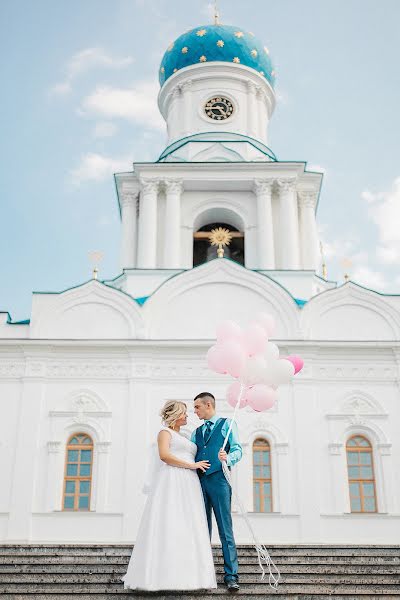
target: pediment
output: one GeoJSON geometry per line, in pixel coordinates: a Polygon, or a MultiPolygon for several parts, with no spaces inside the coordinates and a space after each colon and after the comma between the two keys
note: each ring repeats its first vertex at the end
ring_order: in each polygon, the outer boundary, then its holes
{"type": "Polygon", "coordinates": [[[228,259],[216,259],[197,267],[177,275],[167,281],[152,295],[143,308],[149,329],[148,334],[151,339],[214,339],[217,324],[223,320],[231,319],[245,325],[252,321],[257,313],[267,312],[273,315],[277,324],[276,339],[299,338],[298,314],[299,310],[290,294],[276,282],[267,276],[251,271],[228,259]]]}
{"type": "Polygon", "coordinates": [[[121,291],[104,284],[96,280],[92,280],[81,285],[56,294],[46,293],[35,293],[33,297],[31,328],[31,336],[37,338],[82,339],[111,339],[138,338],[143,337],[144,327],[140,310],[133,298],[121,291]]]}

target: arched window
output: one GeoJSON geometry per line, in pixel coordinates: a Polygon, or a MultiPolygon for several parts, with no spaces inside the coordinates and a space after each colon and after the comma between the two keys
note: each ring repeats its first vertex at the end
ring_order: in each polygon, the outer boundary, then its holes
{"type": "Polygon", "coordinates": [[[253,485],[254,507],[254,512],[272,512],[273,508],[272,503],[272,489],[271,466],[271,455],[269,441],[260,438],[255,440],[253,446],[253,485]]]}
{"type": "Polygon", "coordinates": [[[224,257],[244,265],[245,258],[244,253],[244,234],[232,225],[220,222],[214,222],[201,227],[198,231],[194,233],[193,262],[194,267],[217,258],[217,246],[211,244],[209,237],[212,230],[220,228],[228,230],[231,235],[231,240],[228,246],[224,246],[224,257]]]}
{"type": "Polygon", "coordinates": [[[93,440],[86,434],[78,433],[72,435],[67,444],[64,482],[63,505],[63,510],[85,511],[90,509],[90,499],[92,475],[93,455],[93,440]]]}
{"type": "Polygon", "coordinates": [[[346,446],[350,500],[351,512],[377,512],[376,494],[372,447],[367,438],[357,435],[349,439],[346,446]]]}

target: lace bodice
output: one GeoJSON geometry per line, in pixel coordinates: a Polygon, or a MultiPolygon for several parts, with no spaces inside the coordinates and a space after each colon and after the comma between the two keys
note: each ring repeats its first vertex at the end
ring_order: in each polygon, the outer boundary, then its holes
{"type": "Polygon", "coordinates": [[[171,436],[170,450],[172,454],[178,458],[183,460],[193,462],[196,455],[197,450],[197,446],[183,435],[172,430],[167,427],[162,427],[161,430],[165,430],[169,432],[171,436]]]}

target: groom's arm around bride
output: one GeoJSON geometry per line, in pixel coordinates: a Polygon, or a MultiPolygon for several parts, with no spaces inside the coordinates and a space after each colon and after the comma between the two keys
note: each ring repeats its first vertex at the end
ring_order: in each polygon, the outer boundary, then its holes
{"type": "Polygon", "coordinates": [[[205,473],[198,471],[204,499],[210,536],[212,532],[212,512],[214,512],[222,545],[224,559],[225,583],[230,591],[238,591],[238,565],[237,552],[233,533],[231,511],[231,488],[225,477],[222,468],[222,462],[226,461],[229,468],[236,464],[242,457],[242,448],[239,441],[237,426],[234,422],[224,451],[222,447],[230,426],[230,420],[217,416],[216,411],[215,398],[211,393],[203,392],[194,398],[194,410],[199,419],[205,422],[192,433],[192,440],[197,446],[196,462],[203,460],[209,461],[210,467],[205,473]]]}

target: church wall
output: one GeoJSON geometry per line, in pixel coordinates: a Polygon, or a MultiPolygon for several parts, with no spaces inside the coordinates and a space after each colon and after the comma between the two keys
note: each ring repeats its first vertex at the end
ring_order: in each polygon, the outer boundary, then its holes
{"type": "MultiPolygon", "coordinates": [[[[30,357],[21,361],[24,371],[0,375],[1,424],[0,435],[3,484],[0,488],[0,534],[2,540],[35,541],[130,542],[134,540],[146,497],[141,491],[148,477],[148,456],[159,426],[159,410],[166,400],[175,399],[187,401],[189,410],[188,432],[199,423],[192,410],[192,398],[200,391],[209,390],[216,395],[220,414],[232,416],[232,409],[223,401],[229,378],[211,373],[206,367],[204,357],[207,346],[190,342],[128,347],[122,342],[93,349],[78,341],[73,347],[56,342],[34,352],[34,365],[30,357]],[[92,511],[75,513],[61,511],[61,504],[66,442],[69,435],[82,431],[92,436],[95,446],[92,511]],[[21,461],[18,469],[14,469],[16,457],[21,461]]],[[[397,476],[400,454],[397,431],[400,418],[397,365],[390,344],[380,348],[366,345],[292,344],[281,344],[281,355],[295,352],[304,356],[307,365],[291,386],[281,386],[277,406],[263,415],[241,410],[238,420],[245,456],[233,472],[237,489],[262,542],[395,543],[400,517],[400,482],[397,476]],[[373,447],[379,514],[361,515],[349,513],[345,444],[351,434],[366,435],[373,447]],[[252,476],[252,443],[261,435],[271,444],[272,479],[274,512],[270,514],[253,513],[252,476]]],[[[247,531],[234,503],[235,530],[238,542],[249,542],[247,531]]]]}

